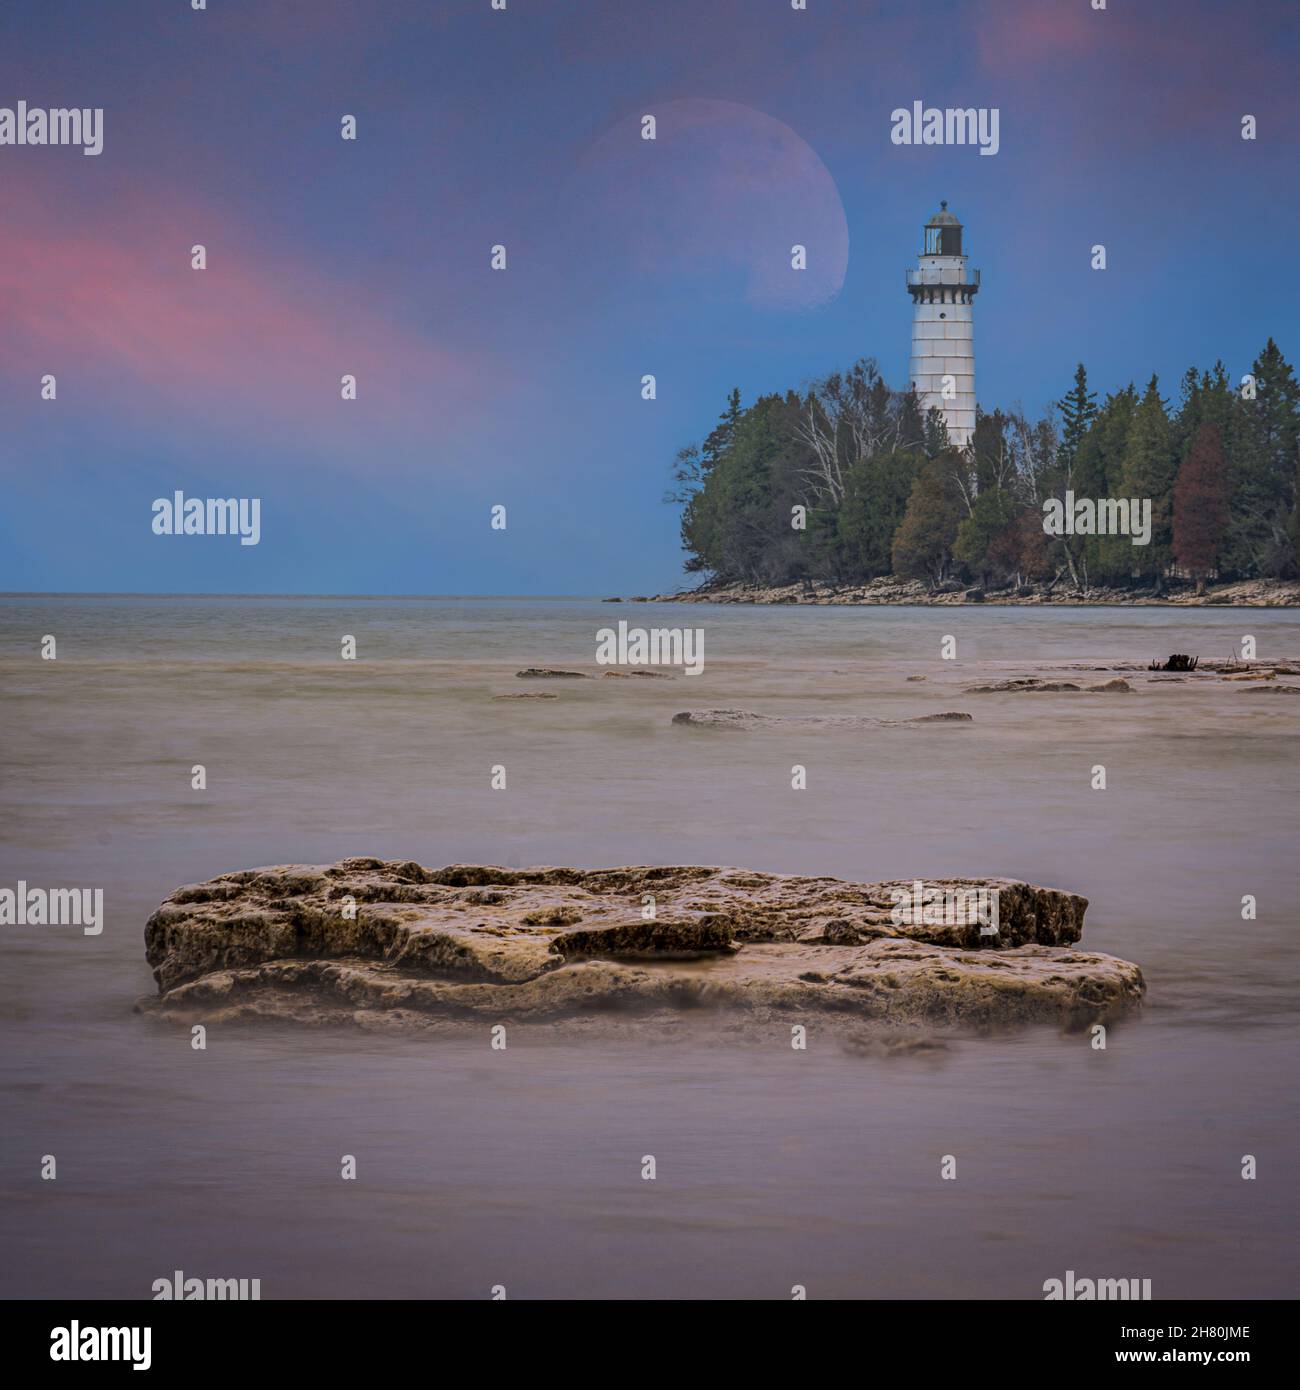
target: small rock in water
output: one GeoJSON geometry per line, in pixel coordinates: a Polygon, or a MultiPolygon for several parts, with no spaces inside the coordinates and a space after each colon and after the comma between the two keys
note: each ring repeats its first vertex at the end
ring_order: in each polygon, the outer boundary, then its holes
{"type": "Polygon", "coordinates": [[[548,668],[527,668],[516,673],[518,678],[534,679],[545,678],[583,679],[588,678],[585,673],[548,668]]]}

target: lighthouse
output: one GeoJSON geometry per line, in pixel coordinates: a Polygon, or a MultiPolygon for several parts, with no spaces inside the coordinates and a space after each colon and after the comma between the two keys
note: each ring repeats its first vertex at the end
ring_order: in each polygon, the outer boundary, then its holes
{"type": "Polygon", "coordinates": [[[924,227],[924,240],[917,268],[906,270],[907,288],[913,303],[913,315],[910,378],[924,412],[937,407],[944,415],[949,441],[962,449],[969,445],[975,432],[975,411],[972,301],[980,286],[980,271],[969,269],[963,245],[963,226],[944,203],[924,227]]]}

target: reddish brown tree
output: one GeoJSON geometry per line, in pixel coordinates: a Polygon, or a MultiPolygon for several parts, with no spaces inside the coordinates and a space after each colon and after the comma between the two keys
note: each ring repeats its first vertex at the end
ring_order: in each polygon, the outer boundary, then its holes
{"type": "Polygon", "coordinates": [[[1224,542],[1229,516],[1228,496],[1229,486],[1219,425],[1204,423],[1199,427],[1180,466],[1174,490],[1173,549],[1175,562],[1197,580],[1198,590],[1203,586],[1206,575],[1215,568],[1224,542]]]}
{"type": "Polygon", "coordinates": [[[1052,572],[1046,535],[1043,530],[1041,511],[1034,508],[1023,510],[998,534],[990,545],[988,555],[990,566],[995,572],[1016,577],[1018,584],[1047,578],[1052,572]]]}

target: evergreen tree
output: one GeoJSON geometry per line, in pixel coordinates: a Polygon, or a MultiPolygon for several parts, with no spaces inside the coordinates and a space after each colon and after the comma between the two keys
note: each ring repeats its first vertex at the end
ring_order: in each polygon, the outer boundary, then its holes
{"type": "Polygon", "coordinates": [[[892,557],[894,573],[904,578],[926,578],[932,585],[941,582],[947,575],[952,559],[952,549],[963,514],[961,498],[955,484],[951,457],[946,455],[926,462],[920,469],[912,488],[906,511],[893,540],[892,557]]]}
{"type": "MultiPolygon", "coordinates": [[[[1080,445],[1072,468],[1072,489],[1076,498],[1096,500],[1122,496],[1123,469],[1129,434],[1137,402],[1136,392],[1131,385],[1108,396],[1080,445]]],[[[1129,579],[1132,569],[1131,556],[1108,542],[1106,537],[1067,536],[1062,538],[1062,548],[1071,567],[1085,587],[1093,582],[1119,582],[1129,579]]]]}
{"type": "Polygon", "coordinates": [[[974,480],[971,487],[972,499],[984,491],[1001,487],[1007,482],[1010,465],[1010,452],[1006,435],[1009,418],[998,409],[991,413],[979,412],[972,441],[972,451],[974,466],[974,480]]]}
{"type": "Polygon", "coordinates": [[[887,574],[891,571],[893,538],[906,512],[918,468],[918,455],[915,451],[898,449],[885,455],[871,458],[853,467],[847,474],[845,496],[839,509],[837,531],[847,573],[859,578],[871,578],[887,574]]]}
{"type": "Polygon", "coordinates": [[[898,446],[905,449],[926,449],[926,422],[914,387],[910,387],[902,396],[898,409],[898,446]]]}
{"type": "Polygon", "coordinates": [[[701,572],[712,567],[707,556],[713,553],[717,539],[716,528],[717,513],[716,497],[705,496],[706,485],[715,467],[725,453],[741,414],[739,388],[733,388],[718,424],[710,434],[703,447],[692,445],[677,450],[671,475],[672,483],[664,500],[682,507],[680,530],[683,547],[689,554],[684,566],[686,572],[701,572]]]}
{"type": "Polygon", "coordinates": [[[705,471],[711,470],[721,456],[726,452],[742,413],[740,406],[740,390],[734,387],[727,399],[726,407],[720,416],[718,423],[706,439],[701,452],[705,471]]]}
{"type": "Polygon", "coordinates": [[[1252,366],[1256,398],[1240,400],[1240,430],[1233,453],[1233,526],[1230,547],[1236,567],[1253,574],[1283,574],[1294,569],[1296,554],[1291,536],[1296,499],[1297,440],[1300,431],[1300,389],[1292,369],[1271,338],[1252,366]]]}
{"type": "Polygon", "coordinates": [[[1172,559],[1173,490],[1177,467],[1171,440],[1170,423],[1159,392],[1157,378],[1153,375],[1140,401],[1134,410],[1125,448],[1120,487],[1110,495],[1143,505],[1150,500],[1151,532],[1149,544],[1135,547],[1127,536],[1111,537],[1104,551],[1115,556],[1115,567],[1122,563],[1118,557],[1131,550],[1130,563],[1134,574],[1154,579],[1158,591],[1162,584],[1164,573],[1172,559]]]}
{"type": "Polygon", "coordinates": [[[1067,467],[1072,464],[1081,443],[1098,413],[1095,403],[1096,393],[1088,391],[1086,371],[1083,364],[1079,363],[1076,370],[1073,389],[1055,405],[1062,415],[1062,430],[1060,446],[1060,454],[1067,467]]]}
{"type": "Polygon", "coordinates": [[[1171,418],[1170,436],[1175,457],[1181,459],[1185,457],[1199,426],[1202,422],[1202,375],[1193,366],[1185,372],[1180,383],[1180,398],[1178,410],[1171,418]]]}
{"type": "Polygon", "coordinates": [[[980,492],[969,515],[959,524],[952,553],[984,587],[991,571],[997,572],[997,578],[1005,578],[1014,567],[1007,564],[1004,536],[1015,520],[1020,510],[1014,498],[1000,487],[990,486],[980,492]]]}
{"type": "Polygon", "coordinates": [[[926,412],[924,426],[924,447],[927,458],[936,458],[950,447],[945,417],[940,409],[932,407],[926,412]]]}

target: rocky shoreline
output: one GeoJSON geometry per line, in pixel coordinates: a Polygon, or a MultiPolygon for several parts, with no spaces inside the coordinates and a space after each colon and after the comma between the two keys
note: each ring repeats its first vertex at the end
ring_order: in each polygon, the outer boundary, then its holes
{"type": "Polygon", "coordinates": [[[971,603],[1022,606],[1173,606],[1300,607],[1300,581],[1252,580],[1206,586],[1202,594],[1191,583],[1159,593],[1118,588],[1092,588],[1085,594],[1065,586],[1032,585],[987,591],[968,585],[955,584],[936,589],[921,581],[883,577],[858,585],[798,584],[771,587],[755,585],[706,585],[691,591],[604,601],[752,604],[759,605],[916,605],[941,606],[971,603]]]}
{"type": "Polygon", "coordinates": [[[329,866],[282,866],[234,872],[174,891],[149,919],[144,936],[159,995],[137,1007],[170,1021],[216,1023],[251,1020],[419,1031],[520,1023],[607,1025],[667,1034],[687,1014],[719,1014],[748,1029],[815,1022],[847,1033],[943,1025],[985,1029],[1045,1021],[1070,1030],[1120,1017],[1140,1003],[1146,986],[1137,964],[1077,949],[1088,900],[1074,894],[1005,879],[935,881],[928,891],[996,894],[997,931],[943,911],[900,921],[895,906],[907,883],[859,883],[702,866],[641,866],[596,870],[455,865],[432,870],[415,863],[355,857],[329,866]]]}

